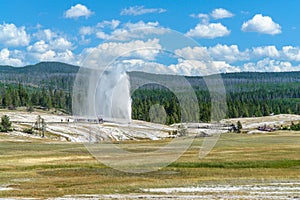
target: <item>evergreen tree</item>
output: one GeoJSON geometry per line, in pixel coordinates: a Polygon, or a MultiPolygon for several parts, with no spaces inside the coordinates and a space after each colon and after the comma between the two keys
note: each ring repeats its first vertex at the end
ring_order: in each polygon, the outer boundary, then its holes
{"type": "Polygon", "coordinates": [[[7,115],[3,115],[1,118],[0,130],[1,132],[5,132],[12,131],[11,123],[9,117],[7,115]]]}
{"type": "Polygon", "coordinates": [[[239,132],[240,134],[242,127],[243,129],[242,124],[239,120],[237,123],[237,128],[238,134],[239,132]]]}
{"type": "Polygon", "coordinates": [[[7,107],[12,105],[12,99],[10,90],[7,90],[4,95],[3,102],[3,106],[7,107]]]}

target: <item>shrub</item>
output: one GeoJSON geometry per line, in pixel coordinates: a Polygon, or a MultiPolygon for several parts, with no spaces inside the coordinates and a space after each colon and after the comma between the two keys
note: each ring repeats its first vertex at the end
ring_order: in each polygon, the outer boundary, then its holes
{"type": "Polygon", "coordinates": [[[297,124],[293,124],[290,126],[290,130],[299,131],[300,131],[300,122],[297,124]]]}
{"type": "Polygon", "coordinates": [[[22,132],[29,134],[33,134],[34,133],[33,128],[27,128],[22,130],[24,131],[22,132]]]}
{"type": "Polygon", "coordinates": [[[27,111],[30,112],[30,113],[34,111],[34,108],[32,106],[28,106],[30,107],[27,107],[27,111]]]}

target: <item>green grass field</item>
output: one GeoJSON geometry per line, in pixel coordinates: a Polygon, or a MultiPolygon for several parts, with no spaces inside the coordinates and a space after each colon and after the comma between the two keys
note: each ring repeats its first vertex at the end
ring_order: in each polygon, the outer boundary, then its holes
{"type": "MultiPolygon", "coordinates": [[[[141,188],[172,187],[183,187],[207,184],[218,184],[227,183],[239,185],[250,183],[256,183],[268,181],[279,181],[300,180],[300,133],[289,132],[277,132],[270,134],[251,135],[241,134],[223,134],[214,149],[203,159],[199,160],[198,155],[203,139],[198,137],[189,149],[180,159],[168,166],[158,171],[141,174],[133,174],[117,171],[97,162],[82,144],[67,143],[33,139],[18,138],[6,135],[0,134],[0,188],[6,186],[16,189],[0,191],[0,198],[17,197],[34,197],[38,198],[57,197],[66,195],[85,194],[142,193],[141,188]]],[[[157,141],[123,142],[120,146],[126,149],[133,149],[137,151],[145,151],[165,145],[168,141],[157,141]]]]}

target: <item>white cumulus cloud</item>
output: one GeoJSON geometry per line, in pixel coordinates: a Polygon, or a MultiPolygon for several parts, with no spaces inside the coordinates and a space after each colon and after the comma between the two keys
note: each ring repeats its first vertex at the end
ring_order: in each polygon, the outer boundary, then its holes
{"type": "Polygon", "coordinates": [[[83,36],[87,35],[90,35],[94,33],[94,28],[89,26],[84,26],[80,28],[79,33],[81,35],[85,35],[83,36]]]}
{"type": "Polygon", "coordinates": [[[295,61],[300,61],[300,48],[298,47],[288,46],[284,46],[283,48],[282,46],[282,51],[284,55],[288,60],[295,61]]]}
{"type": "Polygon", "coordinates": [[[106,34],[102,33],[100,34],[108,37],[103,39],[108,39],[124,41],[134,39],[144,38],[145,36],[154,34],[159,35],[165,34],[170,30],[168,29],[160,26],[158,22],[148,22],[140,21],[136,23],[134,23],[128,22],[123,25],[122,28],[118,28],[113,31],[109,34],[106,34]]]}
{"type": "Polygon", "coordinates": [[[97,31],[96,33],[96,37],[100,39],[106,40],[110,38],[111,37],[108,33],[107,35],[104,31],[97,31]]]}
{"type": "Polygon", "coordinates": [[[12,55],[13,51],[12,53],[9,49],[5,48],[0,51],[0,61],[1,65],[19,66],[20,66],[24,65],[23,64],[21,59],[17,58],[12,55]]]}
{"type": "Polygon", "coordinates": [[[120,14],[123,15],[131,15],[135,16],[140,15],[151,13],[161,13],[166,12],[166,9],[158,8],[146,8],[143,6],[133,6],[128,8],[122,9],[120,14]]]}
{"type": "Polygon", "coordinates": [[[48,50],[59,50],[63,51],[72,49],[73,48],[73,44],[69,41],[66,39],[62,37],[57,37],[59,38],[56,38],[47,42],[43,40],[40,40],[36,42],[32,45],[29,45],[27,48],[28,51],[40,52],[44,52],[48,50]]]}
{"type": "Polygon", "coordinates": [[[49,48],[49,44],[45,44],[47,43],[43,40],[41,40],[34,43],[34,44],[27,47],[27,50],[33,52],[38,52],[42,53],[47,51],[49,48]]]}
{"type": "Polygon", "coordinates": [[[87,48],[82,52],[80,56],[85,62],[86,67],[96,68],[100,65],[106,66],[110,64],[117,59],[140,59],[149,61],[154,60],[162,48],[160,44],[158,39],[148,39],[147,41],[137,40],[133,40],[129,42],[107,42],[100,45],[94,48],[87,48]],[[89,56],[88,60],[84,59],[89,56]]]}
{"type": "Polygon", "coordinates": [[[268,34],[273,35],[282,33],[281,32],[281,26],[277,23],[274,22],[271,17],[267,16],[263,16],[262,14],[256,14],[253,18],[243,23],[241,30],[245,32],[256,32],[264,34],[268,34]]]}
{"type": "Polygon", "coordinates": [[[26,33],[25,28],[24,26],[18,27],[17,28],[15,24],[9,24],[3,23],[5,24],[0,24],[0,43],[1,43],[7,46],[16,46],[14,47],[20,46],[24,46],[28,45],[30,41],[30,37],[29,34],[26,33]]]}
{"type": "Polygon", "coordinates": [[[299,66],[295,67],[293,67],[291,63],[286,61],[284,61],[274,60],[269,58],[265,58],[265,59],[257,61],[256,63],[252,62],[248,63],[245,63],[243,67],[243,71],[247,71],[264,72],[276,72],[289,71],[293,71],[300,70],[299,66]]]}
{"type": "Polygon", "coordinates": [[[64,13],[65,18],[74,18],[76,19],[80,17],[84,17],[87,18],[89,17],[94,13],[84,5],[80,4],[76,4],[78,5],[73,6],[65,12],[65,15],[64,13]]]}
{"type": "Polygon", "coordinates": [[[98,28],[102,28],[109,27],[111,29],[115,29],[120,25],[120,21],[118,20],[114,20],[114,19],[110,21],[108,21],[106,20],[99,23],[97,25],[98,28]]]}
{"type": "Polygon", "coordinates": [[[166,65],[160,63],[142,60],[140,59],[131,59],[122,61],[121,65],[128,71],[141,71],[150,73],[161,74],[183,75],[192,76],[200,76],[220,73],[233,72],[240,72],[240,69],[238,67],[232,66],[222,61],[205,62],[197,60],[192,60],[178,59],[178,63],[174,64],[166,65]]]}
{"type": "Polygon", "coordinates": [[[58,61],[67,63],[72,64],[76,64],[77,60],[75,56],[72,51],[72,49],[74,49],[73,43],[69,41],[66,37],[58,33],[54,32],[49,29],[44,29],[46,30],[40,30],[36,33],[34,35],[38,40],[33,43],[26,48],[27,51],[24,51],[23,54],[26,60],[30,60],[31,62],[52,61],[58,61]]]}
{"type": "Polygon", "coordinates": [[[217,44],[217,45],[210,47],[196,47],[190,48],[192,47],[186,47],[182,49],[178,49],[174,52],[185,59],[194,60],[211,61],[209,60],[220,61],[225,61],[231,63],[237,61],[242,61],[249,60],[249,52],[248,50],[244,51],[240,51],[237,45],[232,45],[228,46],[228,45],[217,44]]]}
{"type": "Polygon", "coordinates": [[[228,46],[228,45],[217,44],[217,45],[208,49],[209,54],[212,58],[212,59],[220,61],[226,61],[230,63],[238,61],[242,61],[249,60],[249,52],[247,51],[241,52],[238,47],[237,45],[232,45],[228,46]]]}
{"type": "Polygon", "coordinates": [[[98,39],[108,40],[108,39],[116,41],[127,41],[129,40],[143,38],[148,35],[161,35],[168,32],[170,30],[168,29],[160,26],[158,22],[149,22],[139,21],[134,23],[130,22],[125,23],[121,24],[121,22],[117,20],[113,20],[109,21],[104,21],[100,22],[93,26],[84,26],[80,28],[79,33],[82,37],[84,39],[86,39],[85,35],[86,36],[91,35],[95,35],[98,39]]]}
{"type": "Polygon", "coordinates": [[[122,66],[125,67],[126,71],[140,71],[149,73],[160,74],[172,74],[171,70],[167,68],[167,66],[163,64],[151,61],[147,61],[140,59],[131,59],[129,60],[123,60],[121,63],[122,66]]]}
{"type": "Polygon", "coordinates": [[[66,39],[62,37],[59,37],[51,41],[49,42],[51,43],[49,43],[52,49],[63,50],[72,49],[72,45],[73,46],[71,42],[66,39]]]}
{"type": "Polygon", "coordinates": [[[44,40],[49,41],[58,36],[59,35],[55,32],[49,29],[42,29],[44,30],[39,30],[35,33],[32,35],[39,40],[44,40]]]}
{"type": "Polygon", "coordinates": [[[108,21],[107,20],[97,23],[97,25],[93,26],[84,26],[80,27],[79,34],[83,36],[89,35],[96,34],[99,32],[103,32],[103,29],[108,28],[112,30],[116,29],[120,24],[120,21],[118,20],[114,20],[108,21]]]}
{"type": "Polygon", "coordinates": [[[215,19],[217,19],[230,18],[234,16],[234,14],[227,10],[223,8],[218,8],[214,10],[213,10],[211,14],[211,16],[215,19]]]}
{"type": "Polygon", "coordinates": [[[76,60],[74,55],[72,51],[68,50],[61,52],[57,52],[53,50],[48,50],[42,53],[36,52],[32,52],[26,56],[29,56],[27,57],[34,60],[38,62],[45,61],[57,61],[72,64],[76,64],[76,60]]]}
{"type": "Polygon", "coordinates": [[[212,23],[208,24],[198,23],[194,29],[190,29],[185,35],[189,37],[202,38],[212,39],[214,38],[221,37],[229,35],[231,31],[227,29],[228,28],[220,23],[212,23]]]}
{"type": "Polygon", "coordinates": [[[255,47],[252,50],[253,55],[259,57],[268,57],[275,58],[280,56],[280,53],[274,45],[269,46],[255,47]]]}
{"type": "Polygon", "coordinates": [[[192,60],[206,60],[206,61],[210,60],[210,58],[206,47],[201,47],[195,46],[197,47],[187,47],[180,49],[175,50],[175,54],[185,59],[192,60]]]}
{"type": "Polygon", "coordinates": [[[233,72],[239,72],[240,68],[231,65],[223,61],[216,61],[208,62],[196,60],[183,60],[179,59],[177,64],[173,64],[167,67],[172,70],[173,74],[187,75],[190,76],[204,76],[214,74],[224,73],[233,72]]]}
{"type": "Polygon", "coordinates": [[[191,14],[190,17],[195,18],[201,19],[202,23],[207,24],[208,23],[210,18],[208,14],[200,13],[198,14],[191,14]]]}

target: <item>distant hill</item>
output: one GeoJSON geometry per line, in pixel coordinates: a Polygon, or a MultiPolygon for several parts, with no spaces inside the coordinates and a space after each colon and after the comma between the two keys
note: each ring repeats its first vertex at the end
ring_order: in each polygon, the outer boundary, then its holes
{"type": "MultiPolygon", "coordinates": [[[[37,64],[22,67],[4,66],[0,66],[0,83],[22,83],[23,85],[27,85],[39,87],[43,86],[47,87],[49,86],[60,89],[69,90],[73,87],[73,82],[80,67],[58,62],[42,62],[37,64]]],[[[252,90],[257,89],[257,85],[261,83],[267,85],[277,84],[300,83],[300,72],[242,72],[238,73],[231,73],[221,74],[221,76],[227,91],[244,90],[252,90]]],[[[180,87],[183,84],[174,79],[174,75],[160,75],[141,72],[128,72],[131,79],[131,84],[135,85],[147,78],[153,80],[159,79],[169,82],[176,86],[180,87]]],[[[206,87],[203,77],[195,76],[185,76],[186,80],[190,83],[193,88],[206,90],[206,87]]],[[[207,78],[215,78],[215,74],[211,76],[207,78]]]]}
{"type": "Polygon", "coordinates": [[[45,73],[77,73],[80,67],[72,65],[59,62],[41,62],[34,65],[28,65],[23,67],[3,66],[0,65],[0,73],[45,73]]]}
{"type": "MultiPolygon", "coordinates": [[[[227,118],[258,116],[266,116],[272,114],[300,114],[300,72],[278,72],[266,73],[252,72],[230,73],[218,75],[213,75],[204,77],[194,76],[185,77],[176,75],[162,75],[139,72],[129,72],[130,82],[133,91],[132,98],[132,118],[146,121],[150,120],[148,111],[152,105],[159,103],[164,106],[167,116],[166,123],[170,124],[179,122],[181,112],[177,97],[171,92],[163,86],[172,85],[173,89],[176,88],[176,92],[186,92],[187,82],[192,86],[198,99],[201,121],[209,121],[211,112],[211,96],[206,84],[206,80],[210,80],[210,87],[212,83],[215,88],[219,88],[224,84],[226,91],[226,99],[228,110],[226,114],[227,118]],[[151,80],[153,82],[145,86],[146,80],[151,80]],[[223,81],[217,81],[221,76],[223,81]],[[152,83],[160,83],[161,86],[152,83]],[[140,88],[137,86],[144,86],[140,88]]],[[[57,62],[44,62],[34,65],[30,65],[23,67],[0,66],[0,107],[37,106],[41,106],[45,108],[59,108],[71,113],[72,105],[72,91],[74,83],[79,67],[57,62]]]]}
{"type": "MultiPolygon", "coordinates": [[[[299,71],[295,72],[251,72],[229,73],[217,75],[206,76],[205,78],[198,76],[185,76],[186,80],[196,89],[205,90],[207,89],[205,79],[219,79],[221,77],[227,91],[227,92],[246,91],[257,90],[258,88],[267,87],[277,85],[296,84],[298,83],[300,88],[300,72],[299,71]]],[[[131,78],[133,84],[144,81],[142,79],[158,80],[156,79],[162,80],[166,82],[172,82],[172,85],[180,87],[182,83],[176,79],[176,75],[162,75],[152,74],[141,72],[130,72],[129,74],[131,78]]]]}
{"type": "Polygon", "coordinates": [[[24,85],[39,87],[47,87],[51,86],[51,87],[60,89],[69,90],[73,87],[73,83],[77,72],[78,72],[79,68],[78,66],[71,65],[63,63],[57,62],[42,62],[37,64],[20,67],[4,66],[0,66],[0,83],[21,83],[24,85]]]}

